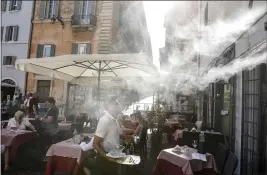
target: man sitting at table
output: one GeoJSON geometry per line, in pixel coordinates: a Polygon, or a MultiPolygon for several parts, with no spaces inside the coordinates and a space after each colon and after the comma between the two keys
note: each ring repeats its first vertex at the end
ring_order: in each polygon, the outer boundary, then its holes
{"type": "Polygon", "coordinates": [[[21,111],[17,111],[14,116],[14,117],[9,120],[7,127],[10,128],[14,128],[22,130],[25,130],[26,128],[27,127],[31,129],[31,130],[35,130],[34,126],[25,118],[24,117],[24,113],[21,111]]]}
{"type": "Polygon", "coordinates": [[[106,156],[106,154],[110,151],[116,146],[120,144],[120,136],[122,133],[122,131],[119,125],[117,120],[118,114],[122,113],[121,112],[121,108],[120,106],[116,101],[116,99],[112,98],[106,105],[105,107],[106,111],[104,117],[100,118],[94,137],[93,146],[94,148],[97,152],[97,154],[94,165],[91,165],[87,166],[91,171],[93,175],[117,175],[117,166],[116,159],[111,158],[106,156]]]}
{"type": "MultiPolygon", "coordinates": [[[[35,131],[35,129],[33,125],[25,118],[24,117],[24,113],[21,111],[17,111],[14,116],[14,117],[9,120],[8,125],[7,124],[8,129],[12,129],[14,128],[22,130],[25,130],[27,127],[34,131],[35,131]]],[[[7,171],[9,168],[9,149],[4,147],[2,148],[2,152],[4,155],[4,162],[5,164],[4,171],[7,171]]]]}

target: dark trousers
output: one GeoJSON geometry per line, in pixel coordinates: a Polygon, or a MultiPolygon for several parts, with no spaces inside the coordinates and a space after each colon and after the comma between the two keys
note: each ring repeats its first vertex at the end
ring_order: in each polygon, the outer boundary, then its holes
{"type": "Polygon", "coordinates": [[[118,164],[110,161],[98,154],[95,155],[97,156],[90,156],[86,159],[83,162],[83,167],[84,167],[88,168],[91,172],[91,175],[118,175],[118,164]]]}

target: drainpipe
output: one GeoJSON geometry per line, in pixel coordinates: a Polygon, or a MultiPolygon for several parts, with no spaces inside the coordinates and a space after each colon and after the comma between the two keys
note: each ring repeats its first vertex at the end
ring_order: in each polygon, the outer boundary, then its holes
{"type": "MultiPolygon", "coordinates": [[[[32,12],[31,20],[30,35],[28,44],[28,48],[27,59],[31,58],[30,57],[31,51],[32,39],[33,23],[35,11],[36,1],[33,1],[32,12]]],[[[28,76],[28,72],[26,72],[25,79],[25,84],[24,88],[25,90],[24,94],[25,92],[24,97],[27,91],[28,76]]]]}

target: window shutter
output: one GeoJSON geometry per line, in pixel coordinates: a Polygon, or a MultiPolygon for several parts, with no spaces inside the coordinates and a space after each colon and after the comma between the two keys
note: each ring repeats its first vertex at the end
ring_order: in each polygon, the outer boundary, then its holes
{"type": "Polygon", "coordinates": [[[15,26],[14,29],[13,40],[16,41],[18,40],[19,26],[15,26]]]}
{"type": "Polygon", "coordinates": [[[91,43],[87,43],[86,46],[86,54],[90,54],[91,52],[91,43]]]}
{"type": "Polygon", "coordinates": [[[6,62],[7,59],[6,56],[3,56],[3,65],[6,65],[7,60],[6,62]]]}
{"type": "Polygon", "coordinates": [[[90,1],[91,3],[91,14],[94,15],[96,14],[96,1],[90,1]]]}
{"type": "Polygon", "coordinates": [[[9,41],[8,40],[10,33],[10,29],[9,31],[10,26],[7,26],[6,29],[5,37],[5,41],[9,41]]]}
{"type": "Polygon", "coordinates": [[[44,45],[40,44],[38,44],[37,47],[37,53],[36,57],[38,58],[42,58],[43,57],[43,53],[44,45]]]}
{"type": "Polygon", "coordinates": [[[16,56],[12,56],[11,59],[11,65],[15,65],[16,60],[16,56]]]}
{"type": "Polygon", "coordinates": [[[3,39],[4,27],[1,27],[1,42],[3,39]]]}
{"type": "Polygon", "coordinates": [[[208,1],[205,8],[205,20],[204,23],[205,21],[205,26],[209,25],[208,24],[208,1]]]}
{"type": "Polygon", "coordinates": [[[53,44],[51,46],[51,51],[50,56],[55,56],[55,52],[56,46],[57,45],[53,44]]]}
{"type": "Polygon", "coordinates": [[[10,1],[9,2],[9,11],[13,10],[12,9],[13,4],[13,0],[12,0],[10,1]]]}
{"type": "Polygon", "coordinates": [[[46,5],[46,1],[41,1],[40,4],[40,10],[39,15],[39,19],[45,19],[46,5]]]}
{"type": "Polygon", "coordinates": [[[78,44],[76,43],[72,43],[72,54],[78,54],[78,44]]]}
{"type": "Polygon", "coordinates": [[[53,11],[53,15],[56,15],[54,16],[59,17],[59,10],[60,6],[59,2],[60,4],[59,0],[55,0],[54,3],[53,11]]]}
{"type": "Polygon", "coordinates": [[[82,5],[83,1],[75,1],[74,4],[74,13],[72,14],[77,15],[81,15],[81,13],[82,5]]]}
{"type": "Polygon", "coordinates": [[[22,0],[17,0],[17,5],[16,10],[21,10],[22,0]]]}
{"type": "Polygon", "coordinates": [[[1,11],[4,12],[6,11],[7,1],[8,0],[2,0],[1,3],[1,11]]]}

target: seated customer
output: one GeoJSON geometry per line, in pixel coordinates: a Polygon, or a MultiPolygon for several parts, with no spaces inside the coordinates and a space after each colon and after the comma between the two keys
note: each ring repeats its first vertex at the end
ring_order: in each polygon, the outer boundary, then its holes
{"type": "MultiPolygon", "coordinates": [[[[15,114],[15,116],[9,120],[7,128],[16,128],[21,130],[25,130],[28,126],[31,130],[35,131],[35,129],[33,125],[25,118],[24,117],[24,113],[21,111],[17,111],[15,114]]],[[[2,148],[2,153],[4,153],[4,162],[5,164],[4,171],[7,171],[9,168],[9,148],[5,147],[2,148]]]]}
{"type": "Polygon", "coordinates": [[[34,126],[25,118],[24,117],[24,113],[21,111],[17,111],[15,114],[15,116],[9,120],[7,127],[10,128],[15,128],[23,130],[27,129],[25,128],[28,127],[33,130],[35,130],[34,126]]]}
{"type": "Polygon", "coordinates": [[[55,105],[56,102],[54,98],[53,97],[49,97],[46,102],[46,106],[49,108],[47,112],[43,118],[41,118],[42,124],[43,126],[46,130],[50,136],[51,136],[55,135],[58,131],[58,117],[59,111],[57,107],[55,105]]]}

